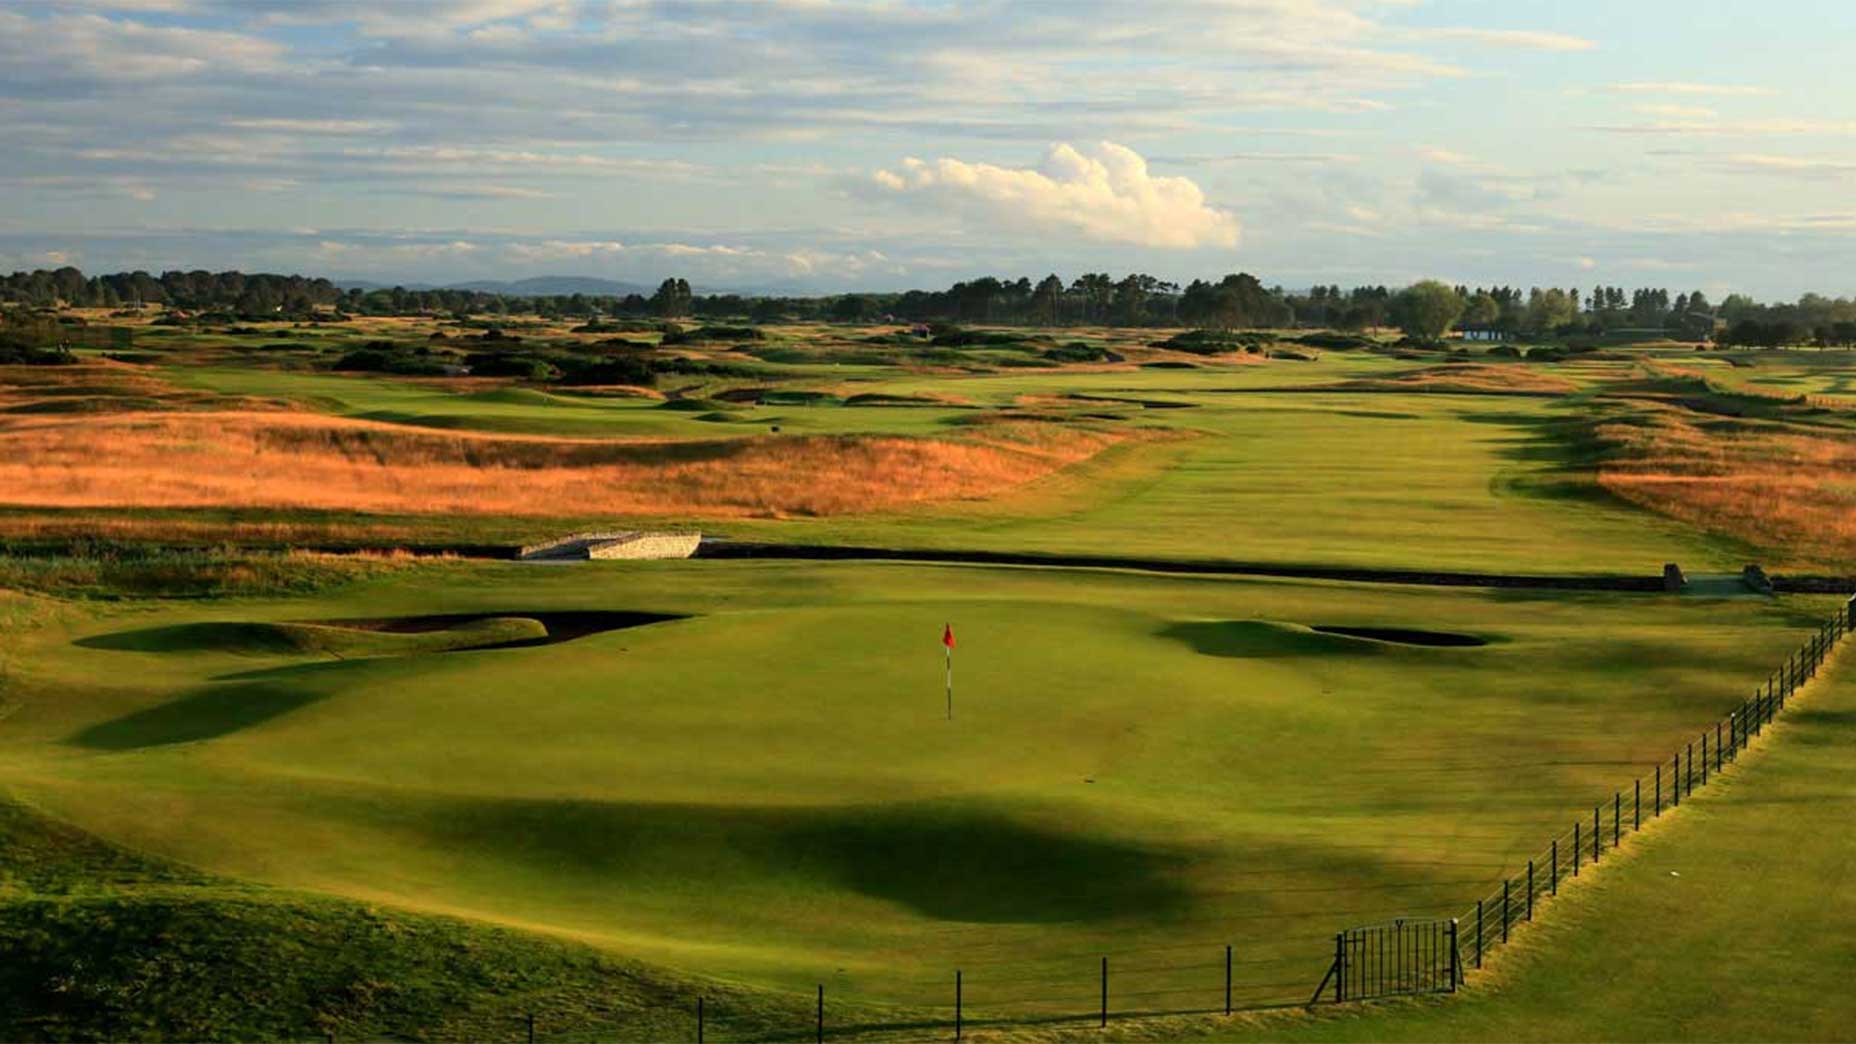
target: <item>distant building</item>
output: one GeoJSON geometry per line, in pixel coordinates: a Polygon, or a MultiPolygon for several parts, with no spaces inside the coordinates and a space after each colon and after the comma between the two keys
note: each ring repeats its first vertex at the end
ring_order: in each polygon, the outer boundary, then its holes
{"type": "Polygon", "coordinates": [[[1458,328],[1457,333],[1462,340],[1474,342],[1497,342],[1507,340],[1506,332],[1495,327],[1484,325],[1470,325],[1458,328]]]}

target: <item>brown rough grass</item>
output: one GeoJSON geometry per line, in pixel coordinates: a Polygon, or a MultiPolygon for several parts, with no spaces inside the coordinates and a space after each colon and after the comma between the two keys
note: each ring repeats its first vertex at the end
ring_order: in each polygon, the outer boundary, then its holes
{"type": "Polygon", "coordinates": [[[1578,390],[1577,383],[1529,364],[1498,365],[1463,363],[1421,368],[1384,378],[1371,378],[1346,382],[1341,386],[1361,390],[1467,392],[1482,393],[1520,392],[1537,393],[1566,393],[1578,390]]]}
{"type": "Polygon", "coordinates": [[[1843,573],[1856,572],[1856,435],[1825,431],[1805,431],[1777,424],[1734,422],[1698,423],[1669,408],[1633,421],[1598,424],[1595,432],[1606,451],[1597,479],[1604,488],[1632,503],[1748,542],[1779,556],[1772,564],[1793,568],[1821,568],[1843,573]]]}
{"type": "Polygon", "coordinates": [[[0,415],[202,409],[210,407],[253,410],[287,408],[284,404],[181,388],[157,376],[150,368],[130,364],[101,361],[61,366],[0,366],[0,415]]]}
{"type": "Polygon", "coordinates": [[[992,425],[954,440],[889,437],[772,437],[695,441],[600,441],[445,432],[298,413],[222,412],[16,415],[0,419],[0,502],[19,506],[173,508],[242,507],[346,510],[371,513],[548,516],[622,514],[733,517],[760,515],[829,515],[894,509],[918,502],[989,497],[1090,457],[1116,440],[1112,434],[1051,425],[992,425]]]}

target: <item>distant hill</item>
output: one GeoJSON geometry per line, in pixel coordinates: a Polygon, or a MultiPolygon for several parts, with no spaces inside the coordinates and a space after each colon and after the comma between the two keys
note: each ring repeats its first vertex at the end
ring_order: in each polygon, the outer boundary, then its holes
{"type": "Polygon", "coordinates": [[[512,281],[481,280],[440,285],[428,283],[407,283],[395,284],[366,280],[335,280],[336,284],[344,289],[355,288],[363,290],[387,289],[397,284],[408,290],[454,289],[512,296],[563,296],[577,293],[589,296],[610,296],[621,297],[635,293],[649,295],[654,289],[638,284],[590,277],[568,276],[541,276],[512,281]]]}

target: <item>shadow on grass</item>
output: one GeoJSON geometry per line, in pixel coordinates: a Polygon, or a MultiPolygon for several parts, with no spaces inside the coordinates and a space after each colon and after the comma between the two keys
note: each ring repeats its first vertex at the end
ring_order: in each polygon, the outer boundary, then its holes
{"type": "Polygon", "coordinates": [[[202,622],[154,627],[96,635],[79,639],[73,644],[86,649],[138,652],[216,652],[289,653],[300,651],[299,643],[292,640],[288,632],[270,623],[202,622]]]}
{"type": "Polygon", "coordinates": [[[543,800],[462,799],[425,805],[417,828],[450,849],[492,852],[521,862],[626,881],[676,880],[684,887],[726,888],[740,879],[816,881],[905,907],[936,920],[986,923],[1054,923],[1162,916],[1187,909],[1190,898],[1177,873],[1191,861],[1191,853],[1033,823],[994,809],[966,804],[889,804],[834,807],[762,807],[543,800]]]}
{"type": "Polygon", "coordinates": [[[102,751],[125,751],[212,739],[246,729],[325,698],[327,693],[287,685],[280,681],[260,681],[203,690],[192,695],[91,726],[73,735],[68,742],[74,745],[102,751]]]}
{"type": "Polygon", "coordinates": [[[1183,642],[1202,655],[1236,658],[1286,658],[1316,656],[1372,656],[1389,650],[1386,644],[1365,639],[1322,633],[1296,625],[1267,621],[1195,621],[1175,623],[1159,631],[1157,636],[1183,642]]]}

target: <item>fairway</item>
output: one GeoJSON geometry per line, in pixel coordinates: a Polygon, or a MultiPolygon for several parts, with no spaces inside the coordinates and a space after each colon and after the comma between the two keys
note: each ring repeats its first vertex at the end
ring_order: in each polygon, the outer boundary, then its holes
{"type": "Polygon", "coordinates": [[[962,969],[970,1012],[1018,1016],[1092,1011],[1098,959],[1112,957],[1117,1011],[1189,1010],[1219,1001],[1224,945],[1238,948],[1240,1003],[1307,999],[1335,930],[1353,922],[1456,913],[1578,808],[1639,773],[1693,726],[1736,704],[1815,620],[1817,603],[1173,578],[1098,571],[696,561],[569,567],[430,565],[309,598],[60,610],[20,642],[25,697],[7,719],[5,784],[45,809],[111,839],[217,873],[567,936],[685,972],[791,991],[823,982],[834,998],[923,1009],[949,1005],[953,970],[962,969]],[[575,610],[653,614],[657,619],[552,644],[468,650],[533,634],[522,615],[575,610]],[[496,617],[454,636],[344,632],[338,622],[430,612],[496,617]],[[1487,642],[1429,647],[1319,632],[1314,627],[1415,629],[1487,642]],[[946,620],[958,631],[954,720],[944,720],[938,635],[946,620]]]}
{"type": "MultiPolygon", "coordinates": [[[[760,404],[699,413],[652,398],[610,398],[512,388],[467,392],[439,385],[264,369],[178,366],[160,370],[178,384],[230,396],[277,398],[354,421],[396,426],[346,436],[335,459],[285,460],[245,485],[164,501],[148,481],[94,493],[110,476],[78,486],[62,471],[29,486],[33,470],[19,475],[34,504],[111,507],[220,506],[325,508],[345,480],[373,512],[403,516],[421,503],[448,508],[416,522],[417,529],[471,541],[522,533],[497,513],[564,513],[564,524],[608,521],[616,510],[643,524],[701,524],[711,535],[738,539],[1055,553],[1104,553],[1243,562],[1522,572],[1653,573],[1665,560],[1708,571],[1732,570],[1772,549],[1656,517],[1599,488],[1579,425],[1589,389],[1632,377],[1634,364],[1612,361],[1565,367],[1570,377],[1516,371],[1499,377],[1525,388],[1544,380],[1566,394],[1506,395],[1499,383],[1470,395],[1432,392],[1426,368],[1377,356],[1328,353],[1317,362],[1054,375],[1042,371],[915,375],[875,367],[849,386],[833,366],[788,367],[773,379],[828,396],[868,395],[921,401],[911,406],[760,404]],[[658,453],[666,470],[563,477],[526,463],[518,484],[502,469],[464,477],[461,461],[534,458],[545,446],[528,441],[500,450],[476,433],[456,446],[437,446],[432,428],[613,441],[606,454],[641,465],[658,453]],[[714,476],[674,472],[670,438],[700,459],[719,458],[714,476]],[[615,495],[614,489],[683,489],[684,496],[615,495]],[[894,439],[922,442],[883,441],[870,461],[854,455],[862,442],[894,439]],[[802,475],[833,473],[832,498],[802,475]],[[329,482],[286,481],[297,472],[329,482]],[[420,480],[442,466],[443,481],[420,480]]],[[[196,483],[193,435],[177,435],[170,457],[149,456],[140,474],[175,469],[175,485],[196,483]]],[[[273,435],[240,435],[271,451],[336,435],[273,435]]],[[[702,395],[722,396],[763,383],[739,378],[706,382],[702,395]]],[[[263,413],[239,416],[235,429],[307,422],[263,413]]],[[[58,442],[56,451],[83,460],[77,448],[58,442]]],[[[589,442],[559,452],[597,453],[589,442]]]]}

